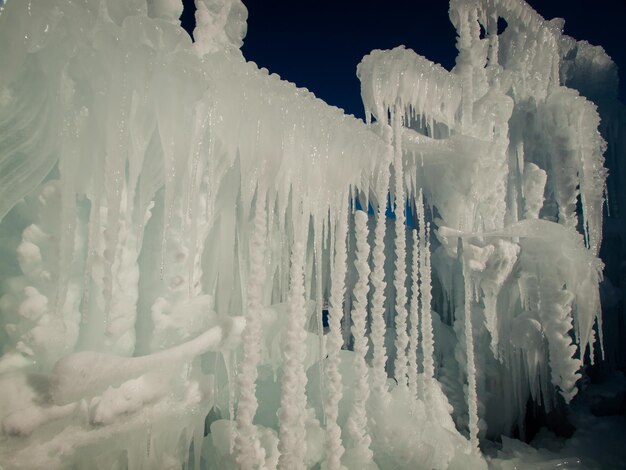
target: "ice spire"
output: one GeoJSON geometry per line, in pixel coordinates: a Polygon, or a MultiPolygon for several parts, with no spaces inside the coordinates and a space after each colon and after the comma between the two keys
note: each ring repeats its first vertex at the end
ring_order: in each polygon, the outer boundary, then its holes
{"type": "Polygon", "coordinates": [[[343,208],[344,198],[340,198],[338,215],[335,224],[335,251],[331,277],[331,287],[329,317],[329,326],[330,330],[327,339],[326,383],[327,391],[325,405],[326,433],[326,446],[327,452],[326,463],[328,470],[339,470],[341,466],[341,456],[345,453],[341,438],[341,429],[337,423],[339,408],[339,403],[342,397],[342,381],[339,369],[340,361],[340,353],[343,343],[343,338],[341,326],[343,315],[343,308],[347,267],[346,237],[347,233],[347,208],[343,208]]]}

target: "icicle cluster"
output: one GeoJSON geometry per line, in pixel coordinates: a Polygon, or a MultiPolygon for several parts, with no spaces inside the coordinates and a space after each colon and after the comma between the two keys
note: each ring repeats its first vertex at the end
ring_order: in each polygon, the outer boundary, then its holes
{"type": "MultiPolygon", "coordinates": [[[[602,330],[599,288],[603,266],[599,258],[606,175],[598,110],[609,109],[615,92],[588,84],[595,75],[614,88],[616,70],[604,52],[562,35],[562,22],[544,20],[521,0],[451,0],[450,18],[457,31],[458,59],[451,72],[404,48],[371,52],[357,67],[367,122],[357,120],[243,58],[241,50],[247,12],[240,0],[197,0],[195,43],[180,27],[181,2],[11,0],[0,11],[0,213],[0,323],[4,348],[0,361],[0,462],[8,468],[151,468],[202,465],[227,469],[340,469],[484,467],[480,441],[523,430],[527,402],[549,410],[575,397],[585,358],[593,362],[602,330]],[[500,17],[509,25],[499,33],[500,17]]],[[[609,146],[611,162],[619,158],[619,149],[609,146]]]]}

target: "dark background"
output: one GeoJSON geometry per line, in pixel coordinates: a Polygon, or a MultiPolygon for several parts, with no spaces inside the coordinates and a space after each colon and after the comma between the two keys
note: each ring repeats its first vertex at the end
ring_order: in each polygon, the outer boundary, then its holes
{"type": "MultiPolygon", "coordinates": [[[[300,87],[305,87],[329,104],[342,108],[348,113],[363,118],[363,108],[360,96],[360,85],[356,75],[356,67],[364,55],[375,49],[389,49],[402,44],[450,70],[454,65],[456,54],[456,33],[448,17],[448,2],[444,0],[388,0],[384,3],[380,0],[243,0],[248,10],[248,30],[242,50],[246,59],[252,61],[300,87]]],[[[603,46],[620,68],[620,95],[622,103],[626,101],[626,0],[526,0],[545,19],[560,17],[565,19],[565,33],[577,39],[603,46]]],[[[189,31],[193,30],[193,1],[185,0],[185,11],[182,18],[183,26],[189,31]]]]}

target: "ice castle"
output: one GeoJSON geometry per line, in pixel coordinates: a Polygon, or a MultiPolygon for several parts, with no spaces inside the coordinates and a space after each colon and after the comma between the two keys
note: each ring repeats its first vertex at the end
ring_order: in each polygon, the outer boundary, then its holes
{"type": "MultiPolygon", "coordinates": [[[[626,208],[626,195],[606,185],[605,159],[619,177],[626,140],[624,107],[617,100],[617,70],[602,48],[563,35],[563,20],[546,21],[521,0],[450,0],[450,18],[457,31],[458,58],[452,72],[403,47],[372,51],[357,67],[367,122],[354,118],[242,57],[247,11],[241,0],[197,0],[195,41],[179,26],[180,0],[9,0],[0,10],[0,425],[0,467],[7,469],[338,469],[551,468],[538,465],[608,465],[584,448],[580,433],[557,449],[539,450],[522,442],[528,409],[562,413],[583,386],[586,366],[618,357],[621,309],[605,307],[605,329],[600,299],[605,195],[626,208]],[[508,24],[503,33],[497,30],[500,17],[508,24]]],[[[607,269],[620,270],[620,257],[607,269]]],[[[614,241],[622,232],[610,225],[614,241]]]]}

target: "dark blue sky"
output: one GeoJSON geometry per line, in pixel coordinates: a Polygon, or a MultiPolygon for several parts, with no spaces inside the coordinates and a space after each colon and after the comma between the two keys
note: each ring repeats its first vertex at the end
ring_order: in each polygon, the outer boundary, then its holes
{"type": "MultiPolygon", "coordinates": [[[[248,30],[242,50],[245,57],[301,87],[306,87],[321,99],[359,117],[363,117],[359,82],[356,76],[356,67],[362,58],[373,49],[388,49],[403,44],[448,69],[452,68],[456,55],[456,33],[448,18],[448,2],[444,0],[387,0],[384,6],[380,0],[344,1],[340,0],[243,0],[248,9],[248,30]]],[[[529,0],[528,3],[546,18],[561,17],[565,19],[565,32],[577,39],[585,39],[593,44],[603,46],[621,68],[622,83],[620,93],[622,101],[626,101],[626,0],[529,0]]]]}

